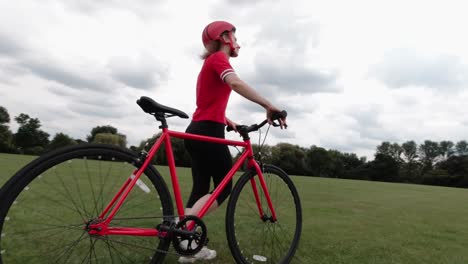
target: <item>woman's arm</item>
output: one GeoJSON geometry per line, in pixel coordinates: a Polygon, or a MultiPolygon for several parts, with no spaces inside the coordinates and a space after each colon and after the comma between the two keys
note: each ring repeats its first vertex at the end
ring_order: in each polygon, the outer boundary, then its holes
{"type": "MultiPolygon", "coordinates": [[[[260,105],[267,111],[267,118],[270,124],[272,122],[271,118],[274,112],[281,112],[281,110],[272,105],[267,99],[263,97],[259,94],[252,88],[248,84],[243,81],[235,74],[230,74],[225,77],[225,81],[231,88],[233,90],[239,94],[247,99],[260,105]]],[[[286,117],[280,120],[281,128],[285,127],[286,123],[286,117]]]]}
{"type": "Polygon", "coordinates": [[[239,78],[236,74],[229,74],[229,75],[225,77],[225,81],[231,88],[233,90],[242,96],[260,105],[267,110],[273,106],[270,102],[259,94],[246,83],[239,78]]]}

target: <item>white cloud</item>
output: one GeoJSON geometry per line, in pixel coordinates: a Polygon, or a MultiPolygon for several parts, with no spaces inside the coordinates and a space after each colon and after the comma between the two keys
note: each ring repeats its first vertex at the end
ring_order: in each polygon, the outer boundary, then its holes
{"type": "MultiPolygon", "coordinates": [[[[5,106],[12,117],[24,112],[40,119],[48,134],[63,132],[83,140],[94,126],[111,124],[127,135],[130,144],[135,144],[157,132],[158,125],[152,117],[143,113],[135,102],[142,95],[151,96],[159,103],[182,110],[190,115],[195,109],[195,83],[202,62],[197,56],[202,53],[201,32],[204,26],[213,20],[221,19],[230,21],[237,26],[237,36],[242,47],[239,57],[230,61],[240,76],[276,105],[289,113],[287,130],[272,129],[269,143],[286,142],[307,147],[315,145],[372,157],[376,146],[383,141],[466,140],[468,129],[465,104],[468,100],[466,71],[468,63],[468,37],[461,33],[468,21],[463,5],[455,1],[393,1],[388,3],[364,1],[258,1],[214,1],[200,2],[146,1],[47,0],[43,1],[1,1],[0,9],[0,105],[5,106]]],[[[227,113],[233,120],[249,124],[260,121],[266,116],[263,109],[233,93],[227,113]]],[[[169,121],[172,129],[183,131],[190,121],[174,118],[169,121]]],[[[13,131],[17,125],[10,123],[13,131]]]]}
{"type": "Polygon", "coordinates": [[[402,88],[410,86],[419,86],[437,89],[456,89],[468,87],[468,78],[465,73],[468,72],[468,66],[464,64],[459,56],[446,54],[423,54],[416,50],[406,49],[394,49],[385,54],[383,60],[371,68],[370,75],[380,80],[391,88],[402,88]]]}
{"type": "Polygon", "coordinates": [[[138,88],[146,90],[160,86],[163,83],[167,82],[169,69],[166,63],[160,62],[150,54],[146,55],[141,53],[136,59],[132,59],[124,57],[115,57],[110,59],[109,66],[113,79],[133,88],[138,88]]]}

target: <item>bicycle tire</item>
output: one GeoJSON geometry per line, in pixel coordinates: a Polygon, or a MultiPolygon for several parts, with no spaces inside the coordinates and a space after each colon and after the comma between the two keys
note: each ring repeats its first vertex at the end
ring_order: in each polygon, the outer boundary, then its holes
{"type": "MultiPolygon", "coordinates": [[[[244,264],[249,263],[290,263],[293,258],[299,243],[302,227],[302,213],[300,201],[298,193],[292,181],[286,173],[277,167],[270,165],[265,165],[263,173],[277,217],[277,222],[272,222],[268,220],[264,221],[260,217],[256,202],[254,197],[252,185],[248,183],[258,175],[254,170],[250,170],[243,174],[236,184],[231,194],[227,208],[226,217],[226,233],[230,250],[236,262],[244,264]]],[[[263,212],[271,216],[266,200],[258,180],[256,180],[258,193],[260,195],[263,212]]]]}
{"type": "MultiPolygon", "coordinates": [[[[85,229],[85,222],[97,217],[128,177],[133,173],[137,159],[136,154],[126,149],[111,145],[101,144],[86,144],[64,148],[41,156],[16,173],[3,187],[1,191],[2,198],[0,202],[0,264],[23,263],[79,263],[83,262],[94,263],[162,263],[171,242],[169,238],[123,236],[110,235],[105,237],[90,236],[85,229]]],[[[155,228],[159,223],[172,220],[174,210],[172,200],[165,181],[153,166],[149,166],[139,178],[150,188],[148,193],[134,187],[109,226],[115,226],[155,228]]]]}

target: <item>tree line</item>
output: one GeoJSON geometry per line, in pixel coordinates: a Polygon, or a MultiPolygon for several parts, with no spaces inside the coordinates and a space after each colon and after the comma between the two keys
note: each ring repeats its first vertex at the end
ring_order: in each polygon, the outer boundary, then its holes
{"type": "MultiPolygon", "coordinates": [[[[468,188],[468,143],[464,140],[455,143],[450,141],[437,141],[426,140],[419,145],[414,141],[410,140],[401,144],[397,143],[383,142],[376,147],[374,160],[370,161],[353,153],[344,153],[337,150],[327,149],[314,145],[308,148],[286,143],[280,143],[273,146],[267,145],[259,146],[253,144],[254,152],[261,153],[261,157],[257,156],[262,162],[275,164],[283,169],[290,175],[297,175],[365,180],[425,184],[468,188]]],[[[50,139],[50,135],[41,129],[41,124],[39,120],[22,113],[13,119],[20,125],[16,133],[11,132],[9,128],[10,117],[7,110],[0,106],[0,152],[38,155],[64,146],[88,143],[102,143],[118,145],[122,147],[127,147],[126,136],[110,125],[97,126],[91,129],[85,140],[75,139],[63,133],[57,133],[50,139]]],[[[172,143],[175,161],[178,166],[191,167],[190,157],[185,150],[183,139],[172,138],[172,143]]],[[[138,146],[128,147],[137,152],[148,149],[157,139],[161,134],[157,134],[147,139],[142,140],[138,146]]],[[[168,165],[163,145],[162,150],[158,152],[154,158],[154,163],[162,165],[168,165]]],[[[234,162],[240,154],[233,156],[234,162]]]]}
{"type": "Polygon", "coordinates": [[[71,145],[87,143],[101,143],[112,144],[126,147],[127,143],[126,136],[118,132],[118,130],[110,125],[98,126],[92,128],[89,135],[87,135],[86,140],[79,139],[75,139],[70,136],[63,133],[56,133],[51,140],[49,134],[41,129],[41,123],[39,119],[31,117],[23,112],[14,118],[19,126],[15,134],[9,129],[10,117],[6,108],[0,106],[0,152],[20,154],[39,155],[52,150],[71,145]]]}

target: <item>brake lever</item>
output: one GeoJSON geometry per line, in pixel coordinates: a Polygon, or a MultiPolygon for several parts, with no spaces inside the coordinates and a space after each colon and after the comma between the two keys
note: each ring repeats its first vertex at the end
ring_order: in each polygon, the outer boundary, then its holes
{"type": "MultiPolygon", "coordinates": [[[[279,125],[281,124],[279,124],[274,121],[272,121],[272,126],[277,127],[281,126],[279,125]]],[[[284,128],[287,128],[288,127],[287,124],[284,124],[284,128]]]]}

